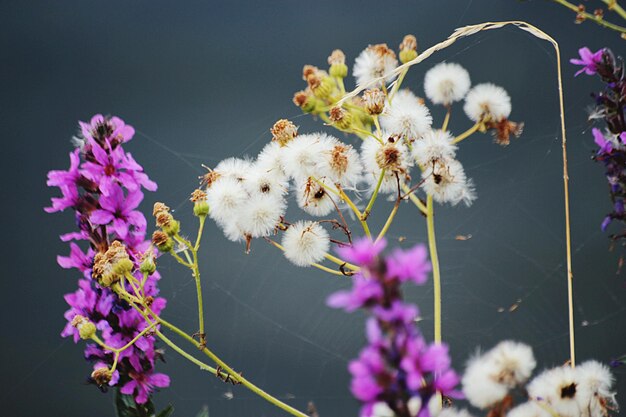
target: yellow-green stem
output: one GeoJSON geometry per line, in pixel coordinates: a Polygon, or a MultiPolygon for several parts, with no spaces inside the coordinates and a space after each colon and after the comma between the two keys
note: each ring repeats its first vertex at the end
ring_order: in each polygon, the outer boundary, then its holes
{"type": "Polygon", "coordinates": [[[434,343],[441,343],[442,339],[441,320],[441,282],[438,256],[437,251],[435,231],[434,220],[434,214],[433,199],[431,195],[427,195],[427,231],[430,255],[432,266],[434,290],[434,343]]]}
{"type": "Polygon", "coordinates": [[[446,131],[447,130],[451,114],[451,107],[449,104],[447,107],[447,111],[443,122],[441,130],[444,131],[446,131]]]}
{"type": "Polygon", "coordinates": [[[389,103],[391,103],[396,93],[400,88],[403,81],[408,71],[408,68],[405,68],[400,74],[398,78],[394,84],[392,88],[392,90],[389,97],[389,103]]]}
{"type": "Polygon", "coordinates": [[[382,169],[378,180],[372,195],[368,204],[363,212],[362,216],[362,220],[366,220],[367,219],[376,200],[381,186],[384,179],[386,173],[386,169],[382,169]]]}
{"type": "Polygon", "coordinates": [[[357,271],[361,269],[357,266],[347,262],[328,253],[324,254],[325,258],[338,265],[342,265],[345,267],[354,271],[357,271]]]}
{"type": "Polygon", "coordinates": [[[626,19],[626,11],[618,4],[617,0],[601,0],[606,4],[607,4],[609,10],[614,12],[624,19],[626,19]]]}
{"type": "Polygon", "coordinates": [[[467,130],[456,137],[454,139],[452,142],[454,144],[458,143],[463,140],[465,139],[477,131],[483,123],[484,122],[481,121],[477,122],[471,127],[467,130]]]}
{"type": "Polygon", "coordinates": [[[606,28],[614,30],[623,34],[626,33],[626,28],[612,23],[608,22],[602,18],[590,13],[586,12],[579,12],[578,6],[571,3],[565,0],[552,0],[555,2],[571,10],[584,17],[585,19],[590,20],[606,28]]]}
{"type": "Polygon", "coordinates": [[[399,207],[400,203],[398,200],[394,205],[394,206],[383,227],[376,239],[376,242],[380,241],[385,235],[387,232],[394,219],[399,207]]]}
{"type": "MultiPolygon", "coordinates": [[[[413,202],[420,211],[421,212],[425,215],[427,214],[427,208],[419,199],[414,193],[410,193],[411,194],[408,194],[409,199],[413,202]]],[[[405,184],[403,183],[400,185],[405,193],[408,193],[412,190],[405,184]]]]}

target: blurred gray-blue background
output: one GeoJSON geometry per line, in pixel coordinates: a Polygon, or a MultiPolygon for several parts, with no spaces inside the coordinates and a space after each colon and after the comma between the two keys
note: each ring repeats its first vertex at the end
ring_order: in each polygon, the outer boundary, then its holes
{"type": "MultiPolygon", "coordinates": [[[[564,60],[576,56],[579,46],[608,47],[624,53],[624,41],[616,34],[589,23],[573,25],[573,14],[551,2],[498,0],[382,1],[132,1],[30,1],[3,1],[0,5],[0,118],[2,129],[2,267],[0,315],[2,324],[0,414],[4,416],[112,417],[112,396],[85,384],[91,366],[82,360],[83,345],[59,338],[66,306],[62,295],[75,289],[78,274],[58,268],[54,258],[69,251],[57,236],[73,228],[72,214],[48,215],[41,210],[55,193],[44,185],[47,170],[66,168],[76,123],[96,113],[117,114],[139,131],[128,148],[160,187],[145,199],[146,214],[157,199],[175,208],[186,232],[196,233],[187,196],[196,186],[202,163],[212,166],[227,156],[255,155],[270,138],[269,129],[278,118],[292,118],[303,133],[322,127],[291,104],[292,93],[302,88],[301,65],[308,63],[325,67],[328,53],[341,47],[350,61],[368,44],[386,42],[395,49],[406,33],[416,34],[421,50],[446,38],[456,27],[491,20],[526,19],[559,40],[564,60]]],[[[459,157],[477,186],[479,200],[471,207],[440,208],[436,219],[443,267],[444,339],[448,340],[458,370],[477,346],[489,347],[504,338],[515,338],[534,345],[540,367],[564,363],[568,354],[562,178],[554,52],[548,44],[510,27],[464,39],[413,69],[405,84],[421,95],[424,70],[441,60],[458,61],[470,71],[473,83],[491,81],[508,89],[513,101],[512,119],[527,122],[524,135],[505,149],[492,144],[489,136],[479,135],[463,143],[459,157]],[[456,240],[456,235],[472,235],[470,240],[456,240]]],[[[214,224],[208,223],[202,254],[209,346],[253,381],[302,410],[313,400],[324,417],[357,416],[358,405],[348,391],[347,360],[356,356],[363,342],[363,316],[328,310],[323,300],[348,282],[288,264],[278,252],[259,240],[247,256],[241,245],[226,241],[214,224]]],[[[609,242],[598,226],[610,206],[602,167],[590,161],[594,146],[585,117],[590,92],[600,86],[595,78],[573,76],[575,68],[565,63],[564,82],[569,140],[576,313],[577,351],[580,360],[594,357],[605,362],[626,352],[626,273],[615,275],[621,248],[608,252],[609,242]]],[[[172,386],[156,395],[157,405],[175,404],[175,416],[194,417],[205,405],[214,417],[273,416],[285,415],[244,389],[224,384],[167,350],[167,362],[159,368],[172,376],[172,386]]],[[[195,290],[191,276],[167,259],[160,262],[162,294],[170,300],[164,315],[191,332],[196,329],[195,290]]],[[[389,234],[393,242],[405,235],[404,247],[426,239],[423,219],[407,204],[389,234]]],[[[408,290],[408,297],[421,305],[423,333],[432,337],[432,286],[408,290]]],[[[457,134],[471,125],[456,105],[450,127],[457,134]]],[[[387,202],[375,210],[372,222],[379,228],[391,206],[387,202]]],[[[617,368],[618,400],[626,397],[626,372],[617,368]]],[[[442,110],[434,108],[435,124],[441,123],[442,110]]],[[[301,216],[294,208],[290,218],[301,216]]]]}

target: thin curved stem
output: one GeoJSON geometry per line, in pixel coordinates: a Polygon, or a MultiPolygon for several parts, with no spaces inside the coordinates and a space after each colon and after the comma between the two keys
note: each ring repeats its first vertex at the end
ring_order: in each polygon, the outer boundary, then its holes
{"type": "Polygon", "coordinates": [[[347,262],[328,253],[325,253],[325,258],[336,264],[341,266],[342,265],[345,267],[354,271],[357,271],[361,269],[357,266],[347,262]]]}
{"type": "Polygon", "coordinates": [[[378,180],[372,195],[368,204],[362,214],[362,220],[366,220],[371,212],[373,206],[376,200],[383,181],[386,173],[386,169],[382,169],[378,180]]]}

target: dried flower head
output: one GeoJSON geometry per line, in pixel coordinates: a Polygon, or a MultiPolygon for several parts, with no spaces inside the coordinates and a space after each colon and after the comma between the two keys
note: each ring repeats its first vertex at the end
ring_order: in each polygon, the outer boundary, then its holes
{"type": "Polygon", "coordinates": [[[417,41],[415,35],[407,34],[403,39],[399,46],[399,57],[401,62],[404,63],[408,62],[416,58],[418,54],[417,51],[417,41]]]}
{"type": "Polygon", "coordinates": [[[100,252],[96,254],[92,271],[92,276],[103,286],[108,287],[119,280],[122,275],[132,271],[133,263],[130,259],[127,251],[125,245],[118,241],[114,241],[104,253],[100,252]]]}
{"type": "Polygon", "coordinates": [[[341,64],[345,64],[345,55],[342,50],[338,49],[334,49],[328,59],[328,64],[332,66],[332,65],[341,64]]]}
{"type": "Polygon", "coordinates": [[[505,146],[510,144],[510,136],[512,135],[518,138],[523,133],[524,123],[522,122],[519,123],[510,121],[506,117],[497,122],[491,121],[486,123],[486,129],[492,129],[492,133],[494,138],[494,141],[501,146],[505,146]]]}
{"type": "Polygon", "coordinates": [[[98,386],[102,386],[106,385],[111,381],[112,375],[111,370],[107,367],[102,367],[96,369],[92,372],[91,377],[96,383],[98,386]]]}
{"type": "Polygon", "coordinates": [[[280,146],[284,146],[290,141],[296,137],[298,133],[298,127],[290,121],[286,119],[279,119],[273,126],[270,130],[272,136],[272,140],[280,144],[280,146]]]}
{"type": "Polygon", "coordinates": [[[170,210],[170,208],[168,206],[161,202],[156,202],[153,207],[153,216],[157,217],[156,216],[157,214],[161,212],[169,212],[170,210]]]}
{"type": "Polygon", "coordinates": [[[397,172],[402,170],[403,154],[397,143],[399,139],[392,136],[387,139],[385,144],[380,147],[376,154],[376,161],[380,169],[397,172]]]}
{"type": "Polygon", "coordinates": [[[352,122],[352,115],[347,111],[341,107],[335,106],[329,112],[329,118],[333,125],[342,130],[345,130],[349,128],[352,122]]]}
{"type": "Polygon", "coordinates": [[[384,92],[377,88],[373,88],[365,91],[362,96],[363,102],[365,104],[365,108],[370,115],[377,115],[382,113],[385,105],[386,96],[384,92]]]}
{"type": "Polygon", "coordinates": [[[165,233],[159,230],[158,230],[153,233],[151,242],[162,252],[169,252],[173,247],[173,242],[171,238],[165,233]]]}
{"type": "Polygon", "coordinates": [[[190,199],[191,202],[197,202],[201,201],[206,200],[207,195],[206,192],[200,189],[197,189],[192,192],[190,199]]]}

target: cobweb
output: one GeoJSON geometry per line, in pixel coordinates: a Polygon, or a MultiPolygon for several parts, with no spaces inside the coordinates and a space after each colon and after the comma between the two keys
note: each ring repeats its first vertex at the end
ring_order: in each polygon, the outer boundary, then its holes
{"type": "MultiPolygon", "coordinates": [[[[538,370],[566,362],[569,356],[568,344],[561,146],[555,85],[549,76],[545,85],[526,89],[525,80],[497,76],[496,70],[477,82],[492,80],[510,90],[514,105],[512,119],[523,118],[527,126],[523,136],[504,148],[494,145],[488,135],[476,135],[460,144],[459,159],[475,182],[479,198],[472,207],[437,207],[436,223],[443,282],[443,338],[450,346],[456,370],[462,371],[466,359],[479,348],[489,348],[502,339],[512,338],[531,344],[538,359],[538,370]],[[543,87],[550,93],[541,96],[543,87]]],[[[346,279],[326,276],[322,271],[293,267],[279,252],[261,240],[253,242],[252,253],[246,256],[243,245],[227,241],[211,221],[207,223],[201,253],[208,340],[209,347],[258,385],[303,411],[312,400],[323,416],[357,415],[358,405],[349,392],[348,361],[356,356],[363,345],[364,315],[334,311],[325,306],[325,297],[348,284],[346,279]]],[[[593,357],[605,363],[626,352],[626,308],[622,275],[615,275],[620,248],[610,253],[607,236],[598,227],[609,205],[602,168],[590,161],[592,145],[582,111],[588,96],[579,99],[570,100],[566,116],[568,120],[575,289],[575,322],[579,362],[593,357]]],[[[287,114],[304,131],[320,130],[321,122],[314,123],[288,106],[277,110],[274,118],[256,119],[237,127],[239,133],[254,140],[236,142],[227,150],[180,149],[188,145],[143,129],[134,143],[150,143],[154,159],[167,160],[172,182],[161,182],[158,199],[173,207],[187,234],[195,235],[195,222],[186,196],[198,185],[197,177],[205,172],[200,164],[215,166],[224,156],[253,156],[270,140],[269,129],[275,120],[287,114]]],[[[230,386],[186,363],[169,350],[164,371],[172,375],[173,385],[156,397],[161,403],[174,402],[180,415],[194,416],[204,409],[211,416],[271,416],[279,413],[241,386],[230,386]]],[[[170,300],[164,316],[192,333],[196,324],[195,287],[191,276],[168,259],[160,260],[162,294],[170,300]]],[[[404,204],[388,235],[389,245],[405,247],[426,241],[424,219],[409,204],[404,204]]],[[[406,299],[419,304],[421,315],[418,325],[428,339],[432,338],[432,286],[406,288],[406,299]]],[[[441,57],[470,66],[472,75],[481,71],[473,53],[495,35],[480,35],[441,57]]],[[[509,34],[513,40],[534,44],[529,55],[546,68],[554,65],[553,53],[531,37],[509,34]]],[[[370,220],[375,230],[380,228],[392,204],[380,200],[370,220]]],[[[458,104],[453,111],[451,130],[457,134],[470,126],[458,104]]],[[[624,373],[617,369],[617,389],[626,392],[624,373]]],[[[291,201],[288,219],[305,218],[291,201]]],[[[414,70],[417,81],[434,61],[414,70]]],[[[433,108],[435,125],[441,124],[442,113],[433,108]]]]}

